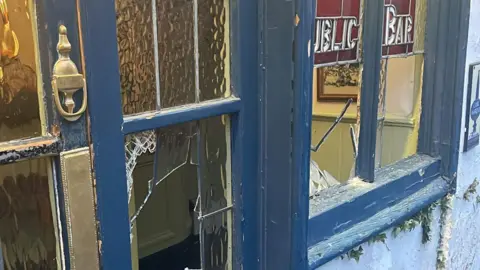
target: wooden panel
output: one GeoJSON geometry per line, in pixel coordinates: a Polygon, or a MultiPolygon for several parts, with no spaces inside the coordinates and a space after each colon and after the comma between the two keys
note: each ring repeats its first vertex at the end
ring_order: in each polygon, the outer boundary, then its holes
{"type": "Polygon", "coordinates": [[[60,155],[62,178],[62,183],[65,200],[65,206],[70,262],[70,269],[99,269],[99,263],[97,237],[97,230],[95,218],[95,207],[93,185],[91,174],[91,164],[89,147],[87,147],[61,153],[60,155]]]}

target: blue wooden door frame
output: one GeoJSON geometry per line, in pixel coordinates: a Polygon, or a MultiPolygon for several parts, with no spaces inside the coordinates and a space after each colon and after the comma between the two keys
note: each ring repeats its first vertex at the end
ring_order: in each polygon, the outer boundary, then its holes
{"type": "Polygon", "coordinates": [[[280,1],[274,0],[260,0],[259,5],[260,71],[259,79],[260,105],[260,178],[260,191],[259,206],[261,210],[259,223],[260,229],[259,234],[261,241],[258,269],[307,269],[307,231],[309,204],[308,188],[310,153],[310,138],[311,98],[313,63],[313,33],[315,6],[315,0],[280,1]]]}
{"type": "Polygon", "coordinates": [[[235,203],[235,243],[234,266],[243,265],[243,269],[307,269],[306,246],[308,211],[308,184],[309,144],[307,138],[294,142],[294,135],[310,136],[303,131],[305,123],[297,121],[307,116],[293,113],[294,105],[304,109],[301,114],[311,114],[311,99],[304,89],[311,89],[312,65],[314,0],[287,1],[267,0],[231,0],[231,36],[232,90],[242,102],[234,102],[235,108],[229,105],[181,114],[159,116],[148,122],[136,119],[123,120],[121,105],[114,0],[83,0],[79,2],[86,68],[85,73],[89,90],[90,135],[93,151],[97,198],[97,217],[99,221],[99,236],[102,244],[100,252],[103,269],[130,269],[130,249],[124,151],[124,133],[168,125],[174,122],[193,120],[199,112],[203,116],[211,116],[229,112],[232,118],[232,157],[233,191],[235,203]]]}
{"type": "Polygon", "coordinates": [[[232,171],[233,193],[235,207],[234,224],[234,269],[239,269],[241,264],[246,269],[256,269],[259,248],[258,203],[259,184],[257,180],[259,171],[258,162],[258,80],[258,40],[257,21],[249,19],[253,11],[257,10],[257,2],[253,0],[231,1],[231,32],[236,34],[231,36],[232,65],[231,70],[232,92],[238,97],[207,105],[188,107],[154,115],[150,118],[140,117],[128,117],[124,119],[121,108],[120,81],[117,47],[115,0],[85,0],[79,2],[86,68],[85,73],[89,90],[90,132],[96,183],[97,203],[97,218],[99,222],[99,236],[101,243],[100,258],[103,269],[131,269],[127,191],[125,170],[124,135],[130,133],[223,114],[231,115],[232,131],[232,171]]]}

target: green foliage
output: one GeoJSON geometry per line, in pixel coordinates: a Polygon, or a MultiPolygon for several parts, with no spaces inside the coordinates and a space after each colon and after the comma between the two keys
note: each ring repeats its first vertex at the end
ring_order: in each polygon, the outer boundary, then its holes
{"type": "Polygon", "coordinates": [[[477,193],[477,188],[479,184],[478,180],[475,178],[474,180],[469,186],[466,190],[463,196],[463,199],[467,201],[470,201],[471,197],[471,195],[476,194],[477,194],[477,203],[479,199],[479,197],[477,193]]]}
{"type": "MultiPolygon", "coordinates": [[[[416,227],[420,225],[422,229],[422,243],[425,244],[431,240],[431,227],[433,216],[433,211],[440,203],[440,207],[446,207],[442,199],[441,203],[438,201],[423,209],[409,219],[400,224],[393,228],[392,233],[393,237],[397,237],[400,233],[412,231],[416,227]]],[[[359,263],[360,256],[363,255],[363,250],[362,246],[358,246],[355,250],[355,248],[340,256],[341,259],[354,259],[359,263]]],[[[369,245],[380,242],[386,245],[386,241],[387,237],[386,233],[381,233],[369,239],[367,242],[369,245]]],[[[480,201],[480,196],[478,196],[477,200],[480,201]]]]}
{"type": "Polygon", "coordinates": [[[446,267],[446,256],[445,256],[443,251],[441,250],[436,251],[438,252],[437,260],[436,265],[437,263],[437,269],[445,269],[446,267]]]}
{"type": "Polygon", "coordinates": [[[373,237],[372,238],[368,240],[368,244],[370,245],[377,242],[382,242],[380,243],[386,244],[386,242],[385,242],[387,237],[386,233],[382,233],[378,235],[373,237]]]}
{"type": "MultiPolygon", "coordinates": [[[[354,248],[346,253],[342,255],[339,256],[342,260],[346,258],[351,259],[355,259],[356,262],[359,262],[361,255],[363,255],[363,248],[361,245],[356,248],[354,248]]],[[[386,240],[387,236],[386,233],[381,233],[369,239],[367,242],[370,245],[377,242],[380,242],[386,245],[386,240]]]]}
{"type": "Polygon", "coordinates": [[[435,202],[422,210],[409,219],[400,224],[393,229],[392,234],[395,238],[402,232],[407,232],[411,231],[416,227],[420,225],[422,229],[422,243],[424,244],[428,243],[431,239],[431,226],[433,215],[433,211],[439,203],[435,202]]]}
{"type": "Polygon", "coordinates": [[[363,255],[363,250],[362,246],[358,246],[358,248],[356,249],[354,248],[348,252],[344,255],[341,255],[340,258],[343,259],[346,257],[349,259],[356,259],[354,260],[358,263],[360,259],[361,255],[363,255]]]}

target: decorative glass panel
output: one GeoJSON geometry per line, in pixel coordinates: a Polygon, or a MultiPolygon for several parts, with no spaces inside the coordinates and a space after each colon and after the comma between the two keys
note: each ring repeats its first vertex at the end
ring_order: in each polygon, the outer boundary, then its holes
{"type": "Polygon", "coordinates": [[[422,53],[424,45],[426,19],[427,1],[409,0],[385,0],[384,17],[384,21],[382,46],[382,53],[384,57],[395,56],[406,56],[413,53],[422,53]]]}
{"type": "Polygon", "coordinates": [[[51,190],[48,177],[49,159],[39,159],[0,166],[0,234],[1,250],[5,269],[57,269],[57,245],[54,221],[52,213],[51,190]]]}
{"type": "Polygon", "coordinates": [[[194,47],[194,27],[193,14],[194,8],[192,0],[156,0],[157,21],[158,35],[158,62],[160,75],[159,78],[161,107],[164,108],[182,105],[186,104],[195,103],[195,70],[194,47]]]}
{"type": "Polygon", "coordinates": [[[401,54],[407,54],[413,51],[415,23],[415,0],[385,0],[384,17],[384,26],[382,54],[385,56],[401,54]]]}
{"type": "Polygon", "coordinates": [[[35,17],[31,15],[33,9],[31,1],[19,0],[0,0],[0,28],[2,39],[0,50],[1,51],[0,64],[0,141],[6,141],[16,139],[40,136],[42,133],[39,108],[39,96],[37,84],[37,74],[38,70],[37,55],[37,43],[35,27],[35,17]]]}
{"type": "Polygon", "coordinates": [[[142,0],[138,1],[130,0],[116,0],[117,20],[117,32],[120,68],[122,101],[124,114],[133,114],[188,104],[230,96],[229,65],[229,12],[227,0],[199,0],[198,7],[194,7],[194,1],[188,0],[142,0]],[[198,78],[198,92],[195,84],[198,78]],[[195,52],[198,52],[198,58],[195,58],[195,52]]]}
{"type": "Polygon", "coordinates": [[[117,20],[117,37],[119,58],[121,89],[123,110],[124,114],[133,114],[156,109],[156,92],[155,53],[153,30],[152,0],[116,0],[117,20]]]}
{"type": "Polygon", "coordinates": [[[191,269],[231,269],[231,228],[232,216],[230,147],[229,118],[224,116],[201,120],[197,122],[186,123],[153,131],[129,135],[126,139],[127,174],[130,181],[130,202],[132,247],[134,266],[138,262],[141,269],[183,269],[187,267],[191,269]]]}
{"type": "Polygon", "coordinates": [[[359,27],[360,29],[360,12],[361,0],[317,0],[317,11],[315,23],[315,44],[314,48],[315,56],[315,63],[317,66],[331,64],[353,62],[358,61],[359,27]]]}
{"type": "Polygon", "coordinates": [[[230,96],[230,60],[229,37],[230,33],[229,28],[229,8],[228,6],[229,0],[199,0],[198,7],[199,18],[198,22],[199,36],[199,68],[200,90],[200,101],[226,97],[230,96]]]}

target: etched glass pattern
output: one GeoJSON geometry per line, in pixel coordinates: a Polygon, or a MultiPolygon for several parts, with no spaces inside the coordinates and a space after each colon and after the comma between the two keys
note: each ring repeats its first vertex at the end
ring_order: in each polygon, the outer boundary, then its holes
{"type": "Polygon", "coordinates": [[[5,269],[57,269],[55,226],[53,218],[48,174],[47,174],[49,159],[39,159],[0,166],[0,234],[1,250],[5,269]]]}
{"type": "Polygon", "coordinates": [[[197,20],[195,20],[195,8],[194,1],[188,0],[142,0],[138,1],[128,0],[116,0],[117,22],[117,37],[120,67],[122,102],[124,114],[132,114],[195,103],[230,96],[229,65],[229,19],[228,0],[198,0],[197,20]],[[196,74],[198,74],[199,87],[197,92],[195,87],[196,74]]]}

